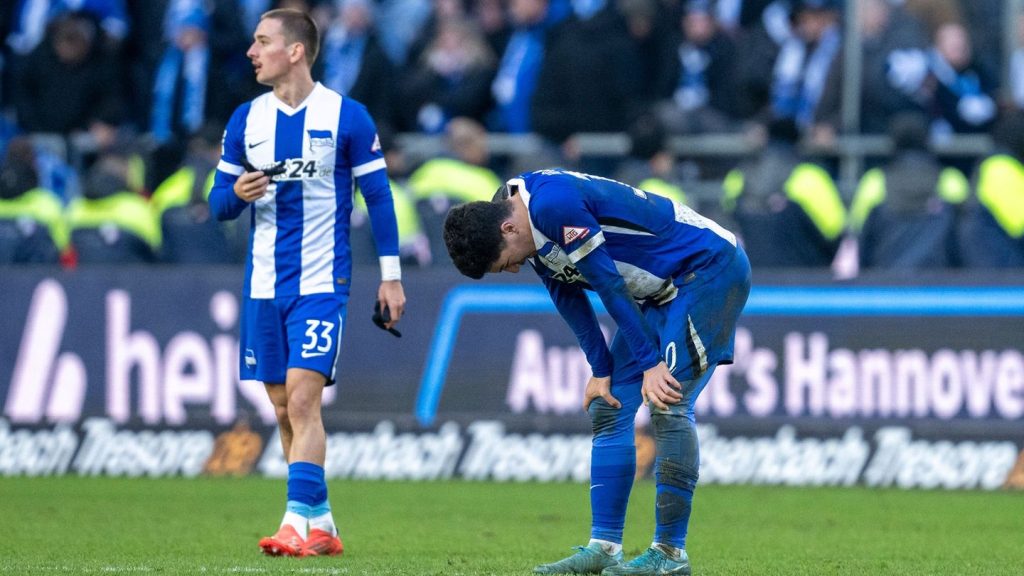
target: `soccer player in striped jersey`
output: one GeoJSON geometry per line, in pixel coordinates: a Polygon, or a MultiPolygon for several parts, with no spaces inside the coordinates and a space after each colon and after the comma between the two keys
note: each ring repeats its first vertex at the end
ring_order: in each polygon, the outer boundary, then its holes
{"type": "Polygon", "coordinates": [[[248,53],[258,81],[273,90],[239,107],[231,117],[224,135],[223,151],[209,199],[212,210],[220,220],[238,218],[248,207],[252,230],[245,275],[240,344],[240,377],[262,381],[276,412],[284,454],[289,464],[286,513],[277,533],[258,542],[265,554],[293,556],[338,555],[343,549],[330,508],[324,474],[325,432],[320,411],[323,388],[333,384],[350,285],[351,267],[349,225],[354,186],[358,183],[367,204],[379,255],[382,279],[376,298],[390,313],[389,329],[401,318],[405,304],[398,253],[397,225],[384,160],[374,125],[364,105],[313,82],[310,70],[319,46],[319,34],[313,20],[301,11],[278,9],[262,14],[248,53]]]}
{"type": "Polygon", "coordinates": [[[699,464],[693,405],[718,364],[732,363],[736,323],[750,290],[750,264],[734,235],[681,203],[609,179],[563,170],[540,170],[509,180],[490,202],[471,202],[452,209],[444,222],[444,240],[455,265],[464,275],[478,279],[486,273],[517,272],[527,261],[544,282],[558,311],[576,335],[593,371],[584,392],[584,407],[592,418],[593,434],[590,495],[592,512],[591,540],[574,554],[557,562],[536,566],[534,573],[691,574],[685,541],[699,464]],[[634,417],[642,401],[649,405],[656,444],[656,525],[651,548],[629,562],[622,563],[622,537],[627,503],[635,472],[634,417]],[[595,291],[619,329],[609,347],[584,290],[595,291]]]}

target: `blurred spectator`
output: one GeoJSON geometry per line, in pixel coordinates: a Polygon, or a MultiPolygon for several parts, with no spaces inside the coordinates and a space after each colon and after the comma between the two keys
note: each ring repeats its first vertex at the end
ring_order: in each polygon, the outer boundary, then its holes
{"type": "Polygon", "coordinates": [[[562,143],[577,133],[594,132],[623,132],[636,113],[640,99],[638,92],[638,72],[641,68],[638,56],[628,36],[624,20],[606,0],[573,0],[574,14],[546,46],[539,78],[531,107],[532,130],[553,142],[562,143]]]}
{"type": "Polygon", "coordinates": [[[44,38],[50,23],[57,18],[71,12],[79,13],[99,24],[105,37],[115,44],[119,43],[128,33],[129,23],[124,0],[13,0],[10,7],[11,27],[6,37],[6,44],[18,55],[24,56],[34,51],[44,38]]]}
{"type": "Polygon", "coordinates": [[[254,31],[258,24],[262,14],[273,8],[274,0],[235,0],[237,8],[241,11],[240,16],[243,30],[247,31],[254,31]]]}
{"type": "MultiPolygon", "coordinates": [[[[156,188],[150,200],[155,219],[160,225],[162,238],[160,260],[171,263],[190,263],[213,264],[243,261],[248,235],[228,234],[227,224],[218,222],[211,217],[207,199],[213,183],[214,172],[220,158],[223,127],[207,125],[191,140],[182,166],[156,188]]],[[[232,225],[242,225],[233,220],[232,225]]]]}
{"type": "Polygon", "coordinates": [[[128,189],[129,161],[119,154],[108,153],[99,158],[86,177],[82,197],[72,200],[67,209],[67,219],[71,242],[79,263],[94,264],[134,263],[153,262],[160,245],[160,228],[147,201],[136,193],[128,189]]]}
{"type": "Polygon", "coordinates": [[[511,29],[505,11],[502,0],[474,0],[472,4],[471,17],[478,25],[493,53],[497,55],[503,54],[511,35],[511,29]]]}
{"type": "Polygon", "coordinates": [[[413,65],[419,60],[429,44],[437,37],[439,29],[442,23],[452,20],[467,20],[467,13],[464,0],[432,0],[432,9],[430,15],[421,27],[409,48],[406,63],[413,65]]]}
{"type": "Polygon", "coordinates": [[[531,118],[531,107],[549,35],[548,31],[559,24],[566,17],[561,0],[510,0],[509,10],[513,31],[499,64],[491,89],[496,105],[495,113],[490,125],[493,130],[504,132],[521,133],[530,132],[533,126],[531,118]]]}
{"type": "Polygon", "coordinates": [[[319,77],[324,85],[364,104],[378,125],[393,125],[395,121],[395,86],[397,75],[392,63],[385,55],[373,25],[373,9],[368,0],[342,0],[338,5],[337,14],[324,34],[323,49],[320,57],[314,65],[314,77],[319,77]]]}
{"type": "Polygon", "coordinates": [[[846,209],[831,176],[819,166],[801,159],[797,149],[799,131],[794,120],[790,118],[773,120],[768,129],[768,143],[759,156],[727,174],[724,184],[723,208],[732,215],[738,226],[747,252],[754,267],[827,267],[835,257],[847,219],[846,209]]]}
{"type": "Polygon", "coordinates": [[[961,24],[949,23],[941,26],[934,34],[933,46],[928,55],[928,72],[920,84],[912,89],[912,95],[932,117],[932,137],[942,137],[954,133],[971,133],[987,131],[991,126],[998,111],[994,97],[997,87],[995,79],[985,70],[975,63],[968,31],[961,24]]]}
{"type": "Polygon", "coordinates": [[[165,15],[163,30],[166,47],[156,72],[150,123],[150,130],[158,143],[165,143],[175,135],[184,140],[198,131],[205,121],[207,84],[211,54],[208,40],[210,32],[210,13],[207,4],[201,0],[170,0],[165,15]]]}
{"type": "Polygon", "coordinates": [[[28,56],[25,67],[19,71],[15,88],[16,110],[20,127],[29,132],[49,132],[67,135],[72,132],[88,130],[102,146],[113,142],[116,127],[123,118],[124,107],[119,79],[119,62],[115,55],[105,52],[97,40],[97,29],[92,20],[82,15],[71,13],[60,17],[51,23],[46,42],[42,43],[28,56]]]}
{"type": "Polygon", "coordinates": [[[409,178],[408,186],[412,194],[425,231],[431,243],[431,251],[437,258],[448,253],[441,242],[443,221],[450,207],[462,203],[478,200],[489,200],[502,182],[488,166],[490,155],[487,143],[487,134],[479,123],[467,118],[456,118],[449,122],[446,131],[446,145],[450,155],[429,160],[416,169],[409,178]]]}
{"type": "Polygon", "coordinates": [[[778,4],[778,0],[717,0],[714,4],[714,17],[721,28],[731,34],[736,34],[742,29],[750,29],[760,25],[765,11],[771,4],[778,4]]]}
{"type": "Polygon", "coordinates": [[[958,2],[958,6],[962,15],[962,21],[972,41],[973,49],[978,65],[985,70],[998,71],[1008,55],[1003,55],[1003,22],[1007,19],[1012,18],[1012,14],[1004,14],[1003,9],[1011,5],[1004,0],[971,0],[958,2]]]}
{"type": "Polygon", "coordinates": [[[31,142],[25,137],[14,139],[8,146],[0,172],[0,264],[24,264],[57,263],[61,252],[67,245],[67,233],[63,220],[61,203],[53,193],[40,187],[35,162],[35,157],[31,142]]]}
{"type": "Polygon", "coordinates": [[[870,170],[863,176],[852,203],[850,213],[851,227],[858,238],[860,267],[907,271],[929,268],[949,268],[958,264],[955,228],[957,205],[963,203],[968,194],[968,183],[963,174],[955,168],[944,168],[928,150],[928,120],[922,113],[906,112],[893,117],[888,132],[893,142],[894,155],[884,166],[870,170]]]}
{"type": "MultiPolygon", "coordinates": [[[[407,175],[405,156],[404,152],[395,139],[391,130],[378,127],[378,136],[387,166],[390,185],[395,209],[399,238],[399,256],[404,264],[426,267],[430,265],[432,261],[430,242],[423,227],[415,204],[415,200],[404,184],[407,175]]],[[[375,240],[372,233],[371,224],[365,200],[357,187],[354,199],[349,232],[353,262],[357,264],[377,265],[375,240]]]]}
{"type": "Polygon", "coordinates": [[[1010,95],[1012,100],[1012,104],[1019,110],[1024,110],[1024,12],[1015,16],[1015,20],[1017,39],[1017,43],[1010,57],[1009,67],[1010,95]]]}
{"type": "Polygon", "coordinates": [[[152,129],[164,140],[177,147],[177,155],[183,154],[190,135],[208,121],[224,123],[238,104],[260,90],[255,80],[251,64],[244,56],[245,48],[252,40],[251,29],[244,28],[244,12],[238,5],[245,0],[148,0],[129,3],[130,15],[135,24],[126,46],[126,53],[132,56],[128,72],[131,79],[130,94],[132,122],[146,130],[152,129]],[[186,93],[186,89],[200,92],[186,93]]]}
{"type": "Polygon", "coordinates": [[[922,53],[928,42],[926,33],[919,24],[908,16],[901,6],[895,5],[888,0],[861,0],[860,13],[860,28],[863,46],[861,108],[861,128],[864,133],[883,133],[888,130],[890,118],[896,113],[916,108],[915,104],[900,87],[919,83],[928,68],[922,53]]]}
{"type": "Polygon", "coordinates": [[[630,139],[630,155],[622,162],[615,179],[646,191],[652,192],[683,203],[687,202],[686,196],[679,184],[683,177],[677,172],[673,153],[669,150],[667,137],[664,129],[656,117],[649,115],[643,115],[633,122],[628,132],[630,139]]]}
{"type": "Polygon", "coordinates": [[[696,0],[689,3],[680,21],[682,40],[675,55],[672,79],[673,93],[657,107],[658,115],[672,133],[679,134],[725,132],[733,129],[737,118],[736,89],[735,79],[736,57],[735,46],[732,39],[718,29],[712,15],[710,3],[705,0],[696,0]]]}
{"type": "MultiPolygon", "coordinates": [[[[638,83],[636,91],[645,109],[657,101],[670,97],[677,84],[676,79],[679,67],[678,47],[679,43],[673,19],[676,10],[668,8],[658,0],[615,0],[615,6],[624,17],[629,38],[636,51],[640,66],[637,71],[638,83]]],[[[709,0],[697,0],[704,3],[709,0]]]]}
{"type": "Polygon", "coordinates": [[[997,122],[994,136],[997,147],[996,153],[981,162],[974,178],[975,193],[967,207],[960,231],[960,242],[964,266],[976,268],[1024,268],[1024,162],[1024,112],[1014,110],[997,122]]]}
{"type": "Polygon", "coordinates": [[[737,54],[742,54],[743,58],[737,58],[737,66],[735,71],[737,90],[737,106],[742,117],[749,118],[763,113],[770,108],[771,98],[772,70],[781,48],[793,35],[790,18],[789,0],[775,0],[766,4],[762,2],[751,2],[750,4],[760,5],[760,11],[752,9],[748,11],[748,2],[744,1],[741,17],[741,29],[734,32],[737,45],[737,54]]]}
{"type": "Polygon", "coordinates": [[[378,0],[377,5],[377,31],[381,41],[382,47],[393,65],[399,69],[405,66],[410,46],[416,39],[432,12],[432,5],[431,0],[378,0]]]}
{"type": "Polygon", "coordinates": [[[461,19],[448,19],[438,22],[436,35],[427,44],[415,67],[411,68],[404,81],[402,104],[403,125],[428,133],[440,133],[451,118],[466,117],[481,121],[491,105],[490,85],[495,73],[494,55],[478,29],[471,22],[461,19]]]}
{"type": "Polygon", "coordinates": [[[840,19],[842,5],[841,0],[795,0],[792,16],[794,35],[784,43],[774,65],[771,91],[773,112],[776,117],[794,119],[801,130],[817,142],[828,143],[838,130],[841,98],[842,60],[842,37],[840,19]]]}

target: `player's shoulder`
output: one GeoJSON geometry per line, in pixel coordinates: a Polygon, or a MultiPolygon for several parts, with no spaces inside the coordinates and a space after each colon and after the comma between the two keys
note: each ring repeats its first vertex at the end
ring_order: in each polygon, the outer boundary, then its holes
{"type": "Polygon", "coordinates": [[[251,100],[244,102],[237,106],[230,117],[228,127],[239,124],[245,121],[255,103],[267,95],[263,95],[251,100]]]}
{"type": "Polygon", "coordinates": [[[550,169],[532,172],[522,176],[528,190],[532,197],[545,204],[560,204],[567,198],[579,194],[580,187],[578,182],[571,176],[559,170],[550,169]]]}

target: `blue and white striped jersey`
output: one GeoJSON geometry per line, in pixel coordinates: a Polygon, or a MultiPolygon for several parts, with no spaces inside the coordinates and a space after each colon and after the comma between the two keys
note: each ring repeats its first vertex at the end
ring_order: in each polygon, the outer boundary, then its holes
{"type": "Polygon", "coordinates": [[[635,313],[636,302],[648,301],[663,304],[674,299],[679,289],[701,277],[712,277],[731,261],[736,252],[736,238],[732,233],[681,203],[611,180],[577,172],[557,170],[543,170],[525,174],[508,182],[510,192],[521,195],[528,210],[537,256],[531,260],[532,266],[545,283],[560,313],[576,334],[596,376],[610,375],[611,362],[603,336],[583,290],[590,289],[597,292],[625,338],[634,356],[643,369],[653,367],[661,358],[640,314],[635,313]]]}
{"type": "Polygon", "coordinates": [[[220,220],[237,218],[249,204],[236,197],[232,187],[247,163],[260,170],[282,165],[285,171],[273,177],[266,195],[253,203],[251,236],[244,291],[249,297],[258,299],[326,293],[348,293],[351,273],[349,230],[354,187],[357,182],[367,203],[379,255],[383,263],[397,267],[398,243],[397,228],[385,162],[373,122],[363,105],[317,83],[307,99],[294,110],[270,92],[238,107],[225,130],[222,156],[210,196],[210,206],[220,220]]]}

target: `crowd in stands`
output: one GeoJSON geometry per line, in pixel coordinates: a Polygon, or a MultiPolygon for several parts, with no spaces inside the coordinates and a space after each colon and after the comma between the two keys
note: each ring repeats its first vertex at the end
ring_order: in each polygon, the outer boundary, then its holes
{"type": "MultiPolygon", "coordinates": [[[[521,171],[557,165],[592,172],[688,203],[737,229],[756,267],[828,267],[846,240],[855,242],[860,268],[1024,267],[1024,49],[1005,55],[997,31],[1003,19],[1018,18],[1024,38],[1024,16],[1003,14],[1001,0],[857,0],[862,55],[859,134],[888,134],[894,145],[892,156],[870,159],[855,191],[847,195],[836,186],[835,163],[806,153],[843,135],[844,0],[12,0],[0,4],[0,263],[236,263],[242,260],[249,234],[245,220],[227,225],[212,220],[206,203],[224,124],[236,106],[262,92],[244,55],[261,12],[288,6],[311,12],[321,28],[323,45],[313,78],[366,104],[381,132],[399,220],[403,259],[417,266],[446,264],[439,230],[446,211],[454,203],[489,198],[501,181],[521,171]],[[682,162],[667,144],[674,135],[739,134],[759,144],[753,156],[682,162]],[[998,147],[988,158],[936,158],[929,146],[955,134],[991,134],[998,147]],[[581,156],[577,136],[593,132],[627,134],[631,145],[627,158],[581,156]],[[488,133],[536,134],[545,142],[542,154],[497,157],[488,151],[488,133]],[[394,136],[405,132],[443,136],[446,154],[409,162],[394,136]],[[687,193],[696,181],[721,182],[714,198],[687,193]]],[[[357,197],[351,231],[356,260],[376,261],[365,208],[357,197]]]]}

